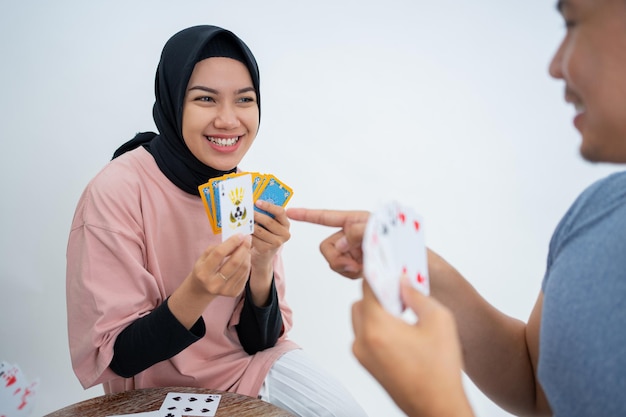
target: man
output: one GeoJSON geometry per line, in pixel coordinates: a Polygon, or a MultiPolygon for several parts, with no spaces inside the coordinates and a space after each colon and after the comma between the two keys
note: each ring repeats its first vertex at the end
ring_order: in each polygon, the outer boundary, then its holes
{"type": "MultiPolygon", "coordinates": [[[[461,274],[436,253],[429,251],[428,258],[432,298],[423,296],[403,281],[401,291],[404,303],[418,314],[419,323],[410,325],[386,312],[378,303],[367,283],[363,281],[363,299],[354,304],[352,312],[355,335],[353,350],[358,360],[381,384],[405,413],[412,416],[464,416],[473,414],[462,388],[461,372],[462,368],[480,389],[496,403],[515,415],[608,416],[626,415],[626,204],[626,173],[617,173],[597,182],[584,191],[562,219],[551,240],[547,268],[537,301],[526,323],[505,315],[486,302],[461,274]]],[[[567,32],[550,65],[550,75],[565,82],[565,100],[576,107],[574,124],[582,136],[580,154],[590,162],[626,163],[626,0],[561,0],[556,6],[566,22],[567,32]]],[[[360,246],[368,213],[363,211],[340,211],[293,208],[287,211],[291,219],[342,228],[321,243],[320,249],[333,270],[349,278],[361,277],[362,270],[360,246]]]]}

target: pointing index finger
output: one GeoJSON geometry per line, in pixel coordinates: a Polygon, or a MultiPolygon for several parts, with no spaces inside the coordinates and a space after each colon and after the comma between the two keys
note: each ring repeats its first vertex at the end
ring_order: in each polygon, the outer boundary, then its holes
{"type": "Polygon", "coordinates": [[[289,208],[287,211],[287,216],[293,220],[333,227],[342,227],[350,223],[366,222],[369,216],[369,212],[365,211],[353,211],[339,210],[317,209],[294,208],[289,208]]]}

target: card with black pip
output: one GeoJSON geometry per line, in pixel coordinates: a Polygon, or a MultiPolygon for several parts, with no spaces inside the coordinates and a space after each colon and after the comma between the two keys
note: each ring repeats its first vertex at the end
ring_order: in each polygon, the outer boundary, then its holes
{"type": "Polygon", "coordinates": [[[248,174],[238,176],[220,181],[218,185],[219,193],[219,201],[222,235],[222,242],[237,233],[248,234],[252,234],[254,230],[254,205],[252,195],[252,177],[248,174]]]}
{"type": "Polygon", "coordinates": [[[222,241],[236,233],[252,234],[254,225],[254,211],[271,216],[271,214],[258,208],[253,203],[260,199],[284,207],[292,197],[293,191],[290,187],[271,174],[263,174],[256,172],[238,172],[210,179],[207,183],[200,185],[198,189],[206,210],[212,230],[216,234],[222,233],[222,241]]]}
{"type": "Polygon", "coordinates": [[[166,410],[173,412],[177,412],[184,416],[215,416],[217,410],[219,406],[221,395],[217,394],[196,394],[169,392],[164,400],[160,409],[162,411],[166,410]]]}

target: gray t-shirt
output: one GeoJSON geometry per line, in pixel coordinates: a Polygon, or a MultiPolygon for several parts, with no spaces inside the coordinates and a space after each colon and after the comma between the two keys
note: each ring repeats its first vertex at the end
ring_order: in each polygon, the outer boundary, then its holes
{"type": "Polygon", "coordinates": [[[555,416],[626,416],[626,171],[610,176],[594,183],[579,196],[559,224],[551,240],[546,271],[542,286],[544,299],[540,338],[540,349],[538,376],[555,416]]]}

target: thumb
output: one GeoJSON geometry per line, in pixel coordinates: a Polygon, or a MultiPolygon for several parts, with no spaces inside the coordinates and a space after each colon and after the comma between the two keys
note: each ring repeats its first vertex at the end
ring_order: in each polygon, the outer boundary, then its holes
{"type": "Polygon", "coordinates": [[[424,317],[429,315],[434,310],[440,307],[440,303],[431,297],[425,295],[420,291],[414,288],[410,283],[408,277],[402,276],[400,283],[400,289],[402,301],[406,307],[410,308],[419,317],[424,317]]]}

